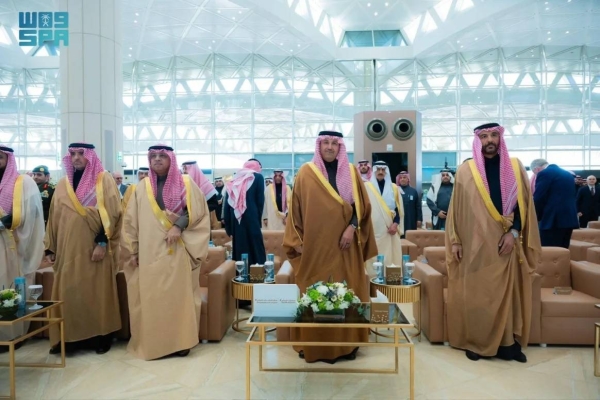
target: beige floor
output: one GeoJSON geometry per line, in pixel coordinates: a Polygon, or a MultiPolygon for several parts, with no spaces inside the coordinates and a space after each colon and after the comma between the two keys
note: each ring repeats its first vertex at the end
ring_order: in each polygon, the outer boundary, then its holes
{"type": "MultiPolygon", "coordinates": [[[[66,369],[19,369],[17,373],[17,394],[19,399],[239,399],[245,396],[244,376],[245,368],[244,335],[230,331],[221,343],[200,344],[187,358],[172,358],[149,362],[135,359],[126,352],[126,343],[118,342],[108,354],[99,356],[92,352],[82,353],[67,359],[66,369]]],[[[463,352],[441,345],[432,345],[425,340],[416,344],[416,399],[600,399],[600,378],[593,377],[593,352],[591,347],[531,347],[526,352],[530,362],[526,364],[496,360],[468,361],[463,352]]],[[[329,373],[274,373],[258,372],[256,350],[254,350],[252,364],[252,393],[254,399],[401,399],[408,397],[408,349],[400,353],[400,375],[335,374],[329,373]]],[[[343,363],[343,367],[392,367],[393,355],[389,350],[361,349],[356,361],[343,363]]],[[[303,367],[307,366],[289,347],[269,348],[266,352],[266,363],[272,366],[303,367]]],[[[59,360],[56,356],[48,356],[48,341],[36,340],[27,343],[18,353],[19,360],[33,362],[59,360]]],[[[0,366],[0,396],[8,393],[8,369],[0,366]]],[[[7,355],[0,355],[0,362],[7,361],[7,355]]]]}

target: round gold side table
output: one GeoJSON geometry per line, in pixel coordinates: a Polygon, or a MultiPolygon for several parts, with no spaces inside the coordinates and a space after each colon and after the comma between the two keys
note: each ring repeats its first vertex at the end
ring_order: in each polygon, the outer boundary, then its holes
{"type": "MultiPolygon", "coordinates": [[[[418,312],[415,319],[417,332],[411,337],[418,337],[421,342],[421,282],[416,279],[412,279],[415,283],[411,285],[391,285],[374,282],[375,278],[370,279],[370,286],[372,291],[378,290],[388,298],[391,303],[418,303],[418,312]]],[[[372,332],[377,335],[385,337],[389,336],[377,332],[372,332]]]]}
{"type": "MultiPolygon", "coordinates": [[[[596,322],[595,325],[595,334],[594,357],[594,374],[596,377],[600,377],[600,326],[600,322],[596,322]]],[[[600,304],[596,304],[595,307],[600,309],[600,304]]]]}
{"type": "MultiPolygon", "coordinates": [[[[247,333],[251,332],[251,328],[240,328],[239,326],[240,322],[247,321],[249,318],[239,318],[239,300],[253,301],[253,286],[256,284],[273,284],[276,282],[254,282],[252,283],[236,281],[234,277],[232,280],[232,295],[236,302],[236,318],[232,324],[232,329],[237,332],[243,333],[247,333]]],[[[267,330],[267,332],[275,331],[274,327],[273,329],[267,330]]]]}

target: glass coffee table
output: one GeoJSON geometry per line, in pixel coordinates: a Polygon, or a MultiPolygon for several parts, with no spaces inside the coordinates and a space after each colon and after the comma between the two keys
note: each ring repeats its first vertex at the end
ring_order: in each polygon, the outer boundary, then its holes
{"type": "MultiPolygon", "coordinates": [[[[375,323],[370,321],[370,303],[362,303],[365,310],[362,316],[355,312],[351,315],[347,314],[344,322],[336,323],[326,323],[316,322],[311,318],[279,317],[260,317],[252,315],[246,325],[252,329],[246,342],[246,399],[250,399],[250,368],[251,346],[259,346],[259,371],[266,372],[314,372],[337,373],[361,373],[398,374],[399,356],[398,352],[399,348],[408,347],[410,351],[409,365],[410,375],[410,399],[414,399],[414,344],[410,336],[405,330],[414,327],[403,314],[397,304],[393,304],[394,314],[392,322],[388,323],[375,323]],[[271,368],[263,366],[263,346],[310,346],[325,347],[329,346],[394,348],[394,368],[385,369],[379,368],[372,369],[356,368],[314,368],[306,367],[305,361],[301,360],[303,367],[297,368],[271,368]],[[369,335],[369,342],[334,342],[324,341],[312,342],[279,341],[267,338],[267,327],[284,328],[329,328],[334,329],[347,328],[367,328],[371,330],[378,328],[385,328],[393,330],[393,335],[390,334],[391,342],[372,341],[369,335]]],[[[406,396],[399,394],[399,398],[406,396]]]]}
{"type": "MultiPolygon", "coordinates": [[[[248,320],[250,318],[240,318],[239,313],[240,308],[239,304],[240,300],[245,301],[253,301],[253,286],[256,284],[275,284],[275,281],[265,282],[249,282],[237,281],[235,277],[232,280],[232,296],[236,302],[236,317],[232,324],[232,329],[237,332],[242,333],[248,333],[252,330],[249,328],[244,328],[240,327],[240,323],[248,320]]],[[[272,328],[269,332],[274,330],[272,328]]]]}
{"type": "Polygon", "coordinates": [[[37,303],[43,307],[34,311],[27,308],[31,306],[36,303],[28,300],[26,309],[18,311],[15,315],[0,317],[0,329],[4,327],[14,327],[20,324],[28,322],[41,322],[42,326],[23,335],[7,341],[0,341],[0,346],[8,346],[9,350],[9,363],[0,363],[0,366],[8,366],[10,370],[9,372],[10,396],[4,396],[0,395],[0,398],[16,399],[16,392],[15,371],[16,367],[43,368],[65,368],[64,318],[55,318],[51,317],[51,310],[62,309],[63,301],[37,301],[37,303]],[[52,325],[59,325],[61,352],[61,363],[49,364],[16,363],[15,358],[15,346],[19,343],[24,341],[44,331],[48,330],[52,325]]]}
{"type": "MultiPolygon", "coordinates": [[[[413,277],[412,281],[415,282],[411,284],[393,285],[394,284],[379,283],[375,282],[375,278],[370,279],[370,286],[371,290],[378,290],[387,297],[390,302],[399,303],[418,303],[417,312],[415,316],[416,326],[417,332],[411,336],[413,337],[417,337],[421,342],[421,282],[413,277]]],[[[379,336],[388,337],[390,336],[375,331],[374,333],[379,336]]]]}

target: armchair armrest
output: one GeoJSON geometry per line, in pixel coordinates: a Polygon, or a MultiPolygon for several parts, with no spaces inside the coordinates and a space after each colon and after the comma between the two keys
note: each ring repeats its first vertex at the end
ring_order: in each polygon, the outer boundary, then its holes
{"type": "Polygon", "coordinates": [[[412,261],[417,259],[418,255],[418,246],[414,243],[406,239],[401,239],[402,250],[402,254],[404,255],[408,254],[410,256],[410,260],[412,261]]]}
{"type": "Polygon", "coordinates": [[[235,264],[233,260],[227,260],[214,270],[208,274],[208,307],[207,314],[210,325],[208,327],[208,340],[220,340],[227,331],[233,318],[235,307],[231,292],[231,281],[235,276],[235,264]]]}
{"type": "Polygon", "coordinates": [[[600,299],[600,265],[585,261],[579,262],[575,261],[571,261],[571,278],[573,290],[579,291],[593,297],[600,299]]]}
{"type": "Polygon", "coordinates": [[[285,263],[285,261],[281,266],[275,277],[276,284],[291,284],[295,283],[295,278],[294,271],[292,266],[290,262],[285,263]]]}
{"type": "Polygon", "coordinates": [[[542,284],[541,280],[542,276],[534,272],[531,277],[532,289],[532,305],[531,324],[530,331],[529,344],[534,344],[541,343],[541,290],[542,284]]]}
{"type": "Polygon", "coordinates": [[[583,261],[587,259],[587,251],[589,248],[598,247],[598,245],[594,243],[591,243],[572,239],[570,242],[569,249],[570,253],[570,257],[572,261],[583,261]]]}
{"type": "Polygon", "coordinates": [[[415,260],[415,268],[413,276],[421,282],[421,300],[419,305],[415,304],[413,309],[418,312],[417,306],[421,308],[421,328],[423,332],[432,343],[444,341],[444,286],[443,284],[444,276],[436,270],[430,265],[415,260]]]}

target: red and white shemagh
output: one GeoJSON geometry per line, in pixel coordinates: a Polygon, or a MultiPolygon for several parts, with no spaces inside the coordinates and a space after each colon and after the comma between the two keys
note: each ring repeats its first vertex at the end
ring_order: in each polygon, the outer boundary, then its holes
{"type": "MultiPolygon", "coordinates": [[[[287,211],[287,191],[288,189],[284,173],[281,173],[282,180],[281,185],[282,183],[282,211],[280,212],[286,213],[287,211]]],[[[270,186],[274,187],[271,189],[275,192],[275,184],[274,184],[270,186]]],[[[275,179],[275,172],[273,176],[273,181],[275,182],[274,177],[275,179]]]]}
{"type": "Polygon", "coordinates": [[[186,171],[189,176],[196,184],[200,189],[204,195],[207,201],[208,200],[218,193],[215,188],[211,182],[204,174],[200,169],[196,163],[185,165],[186,171]]]}
{"type": "Polygon", "coordinates": [[[75,169],[72,165],[70,151],[74,151],[77,152],[82,151],[84,156],[88,162],[75,192],[77,198],[82,206],[95,206],[97,201],[96,196],[96,182],[99,174],[104,172],[104,168],[94,149],[84,148],[75,148],[69,147],[69,152],[62,160],[70,185],[73,186],[73,181],[75,169]]]}
{"type": "Polygon", "coordinates": [[[228,204],[234,209],[234,214],[239,223],[241,223],[241,219],[247,208],[246,197],[247,190],[250,188],[254,181],[254,173],[261,173],[262,169],[260,165],[257,161],[251,160],[244,163],[243,168],[238,171],[232,181],[227,183],[228,204]]]}
{"type": "Polygon", "coordinates": [[[482,152],[482,143],[478,135],[484,131],[492,131],[499,133],[499,142],[498,151],[500,158],[500,183],[503,209],[502,214],[507,216],[513,213],[517,200],[518,191],[516,178],[512,166],[504,138],[504,128],[501,126],[475,130],[475,137],[473,143],[473,158],[486,189],[489,194],[489,186],[486,174],[484,156],[482,152]]]}
{"type": "Polygon", "coordinates": [[[322,141],[326,139],[333,140],[337,140],[339,144],[339,151],[336,158],[338,162],[336,178],[336,184],[340,197],[349,204],[354,204],[353,185],[349,162],[345,144],[342,138],[322,135],[317,137],[313,162],[324,176],[328,179],[328,176],[322,156],[320,147],[322,141]]]}
{"type": "Polygon", "coordinates": [[[361,176],[363,177],[363,180],[366,179],[366,181],[370,181],[372,177],[373,171],[372,165],[368,164],[368,170],[366,174],[362,174],[361,172],[361,176]]]}
{"type": "MultiPolygon", "coordinates": [[[[7,162],[0,186],[0,211],[7,215],[12,213],[14,189],[15,184],[19,174],[14,153],[5,151],[1,151],[8,156],[7,162]]],[[[0,146],[8,147],[8,146],[0,144],[0,146]]]]}
{"type": "Polygon", "coordinates": [[[395,182],[396,180],[396,185],[398,186],[402,185],[400,183],[400,179],[402,176],[406,176],[408,179],[408,185],[410,185],[411,178],[409,173],[405,173],[401,172],[396,176],[395,182]]]}
{"type": "MultiPolygon", "coordinates": [[[[172,151],[162,149],[160,150],[150,150],[148,153],[148,161],[150,166],[152,165],[152,157],[156,154],[160,153],[168,155],[170,159],[170,165],[165,183],[163,188],[162,197],[165,209],[174,213],[181,215],[186,205],[186,191],[182,176],[178,168],[178,164],[174,152],[172,151]]],[[[150,182],[154,196],[157,197],[157,182],[158,176],[150,167],[149,173],[150,182]]]]}

